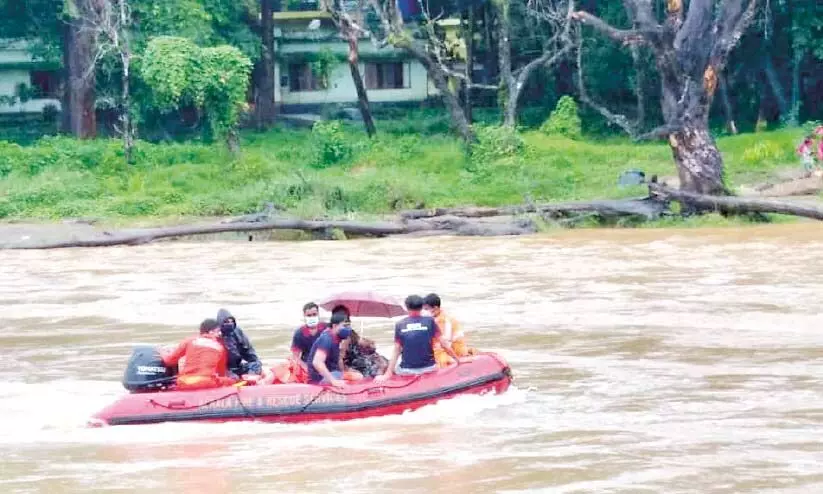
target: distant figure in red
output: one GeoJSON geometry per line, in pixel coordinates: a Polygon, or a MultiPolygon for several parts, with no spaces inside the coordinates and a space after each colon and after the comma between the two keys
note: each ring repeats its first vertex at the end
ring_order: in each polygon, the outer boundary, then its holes
{"type": "Polygon", "coordinates": [[[221,340],[221,328],[215,319],[205,319],[200,326],[200,334],[186,339],[171,353],[162,357],[166,366],[176,366],[181,358],[185,357],[185,363],[184,370],[177,376],[177,390],[187,390],[213,388],[233,385],[238,380],[227,377],[227,351],[221,340]]]}

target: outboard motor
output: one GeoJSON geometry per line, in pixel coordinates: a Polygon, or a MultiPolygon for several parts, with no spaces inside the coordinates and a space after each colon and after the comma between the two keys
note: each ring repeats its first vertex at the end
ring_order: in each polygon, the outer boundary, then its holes
{"type": "Polygon", "coordinates": [[[155,347],[147,346],[139,346],[134,349],[126,367],[122,383],[127,390],[133,393],[159,391],[166,389],[174,384],[176,380],[177,369],[168,367],[164,364],[161,354],[155,347]]]}

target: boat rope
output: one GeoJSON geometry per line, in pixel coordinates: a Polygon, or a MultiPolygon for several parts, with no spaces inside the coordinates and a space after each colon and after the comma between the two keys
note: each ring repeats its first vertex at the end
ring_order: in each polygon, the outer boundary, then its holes
{"type": "Polygon", "coordinates": [[[368,392],[372,390],[381,388],[390,389],[401,389],[410,386],[419,380],[423,375],[416,375],[413,379],[401,385],[395,386],[385,386],[381,385],[364,388],[358,391],[348,392],[341,391],[332,387],[325,387],[318,392],[307,404],[302,407],[299,413],[303,413],[311,405],[323,394],[327,392],[343,396],[352,396],[368,392]]]}

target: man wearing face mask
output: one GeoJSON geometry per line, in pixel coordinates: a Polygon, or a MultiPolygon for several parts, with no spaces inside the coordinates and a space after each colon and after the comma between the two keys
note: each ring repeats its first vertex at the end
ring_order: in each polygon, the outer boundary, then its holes
{"type": "Polygon", "coordinates": [[[223,344],[224,344],[228,353],[228,366],[229,376],[236,378],[245,375],[263,375],[262,364],[248,338],[239,326],[237,326],[235,317],[225,309],[219,309],[217,316],[217,321],[220,326],[223,344]]]}
{"type": "Polygon", "coordinates": [[[309,374],[309,384],[330,384],[335,387],[341,387],[345,385],[343,370],[339,368],[340,356],[340,342],[350,337],[352,330],[346,323],[347,316],[341,312],[337,312],[332,315],[329,328],[322,332],[313,345],[310,351],[308,360],[309,374]]]}
{"type": "Polygon", "coordinates": [[[317,304],[313,302],[309,302],[303,306],[304,325],[297,329],[294,333],[291,348],[293,360],[307,370],[309,361],[309,354],[314,343],[323,331],[327,329],[327,325],[319,320],[319,308],[317,304]]]}

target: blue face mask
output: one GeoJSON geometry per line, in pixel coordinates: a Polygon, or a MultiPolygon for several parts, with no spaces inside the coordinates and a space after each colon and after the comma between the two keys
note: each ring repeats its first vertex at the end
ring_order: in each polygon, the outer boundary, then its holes
{"type": "Polygon", "coordinates": [[[342,340],[350,337],[352,333],[352,328],[349,326],[342,326],[338,331],[338,337],[342,340]]]}

